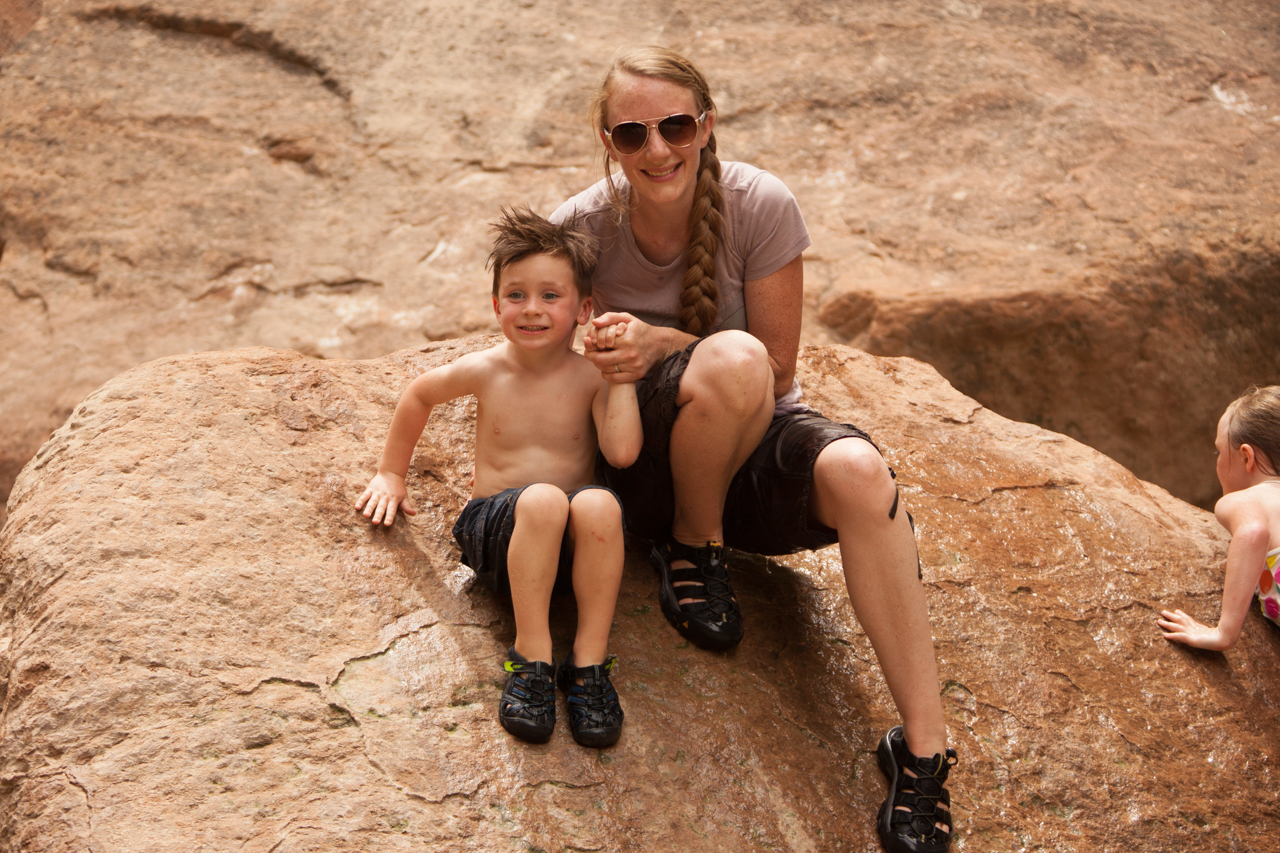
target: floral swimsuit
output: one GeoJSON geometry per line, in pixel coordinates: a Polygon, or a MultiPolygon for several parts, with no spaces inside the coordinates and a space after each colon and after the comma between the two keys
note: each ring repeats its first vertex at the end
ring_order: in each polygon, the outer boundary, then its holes
{"type": "Polygon", "coordinates": [[[1277,566],[1280,562],[1280,547],[1269,551],[1265,558],[1265,565],[1261,573],[1256,591],[1262,611],[1266,617],[1280,625],[1280,589],[1277,585],[1276,578],[1277,566]]]}

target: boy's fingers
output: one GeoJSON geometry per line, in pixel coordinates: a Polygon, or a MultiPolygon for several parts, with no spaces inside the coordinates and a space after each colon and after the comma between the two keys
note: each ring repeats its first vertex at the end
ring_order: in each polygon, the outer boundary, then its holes
{"type": "Polygon", "coordinates": [[[403,514],[410,516],[415,516],[418,512],[407,497],[400,502],[400,509],[403,514]]]}

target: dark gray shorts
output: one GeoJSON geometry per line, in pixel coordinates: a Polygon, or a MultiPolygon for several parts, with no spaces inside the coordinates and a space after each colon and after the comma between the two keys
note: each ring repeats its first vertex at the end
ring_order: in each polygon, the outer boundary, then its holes
{"type": "MultiPolygon", "coordinates": [[[[811,520],[808,514],[814,464],[821,450],[836,440],[853,437],[872,442],[867,433],[851,425],[835,423],[815,412],[775,415],[763,439],[730,483],[723,519],[725,546],[762,555],[778,555],[826,547],[838,541],[836,531],[811,520]]],[[[601,455],[597,457],[597,477],[619,496],[626,513],[629,532],[654,542],[668,535],[674,512],[673,484],[669,459],[669,436],[679,410],[676,403],[680,380],[699,339],[666,359],[637,384],[645,442],[638,460],[627,469],[612,468],[601,455]]]]}
{"type": "MultiPolygon", "coordinates": [[[[510,596],[507,556],[514,527],[516,502],[527,486],[504,490],[489,497],[472,499],[464,507],[453,527],[453,535],[462,553],[462,562],[473,569],[479,579],[492,591],[504,596],[510,596]]],[[[558,592],[571,587],[572,546],[566,529],[561,540],[556,586],[558,592]]],[[[578,489],[569,495],[570,504],[579,493],[588,489],[610,490],[602,486],[589,485],[578,489]]]]}

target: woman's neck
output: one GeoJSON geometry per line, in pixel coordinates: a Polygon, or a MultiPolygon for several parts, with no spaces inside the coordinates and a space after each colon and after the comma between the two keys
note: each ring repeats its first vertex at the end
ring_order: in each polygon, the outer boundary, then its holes
{"type": "Polygon", "coordinates": [[[689,239],[689,224],[690,204],[668,209],[657,209],[650,205],[638,205],[629,212],[632,234],[638,248],[648,261],[658,266],[666,266],[674,262],[686,249],[689,239]]]}

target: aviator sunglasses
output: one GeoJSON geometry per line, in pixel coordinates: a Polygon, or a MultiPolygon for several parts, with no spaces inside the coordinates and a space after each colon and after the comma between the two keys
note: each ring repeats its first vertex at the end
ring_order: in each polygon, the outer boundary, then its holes
{"type": "Polygon", "coordinates": [[[633,155],[643,150],[648,140],[650,127],[655,126],[663,139],[669,146],[677,148],[689,147],[695,140],[701,123],[706,119],[707,114],[704,110],[697,118],[687,114],[676,114],[646,122],[636,121],[621,122],[609,130],[603,131],[617,153],[623,155],[633,155]]]}

